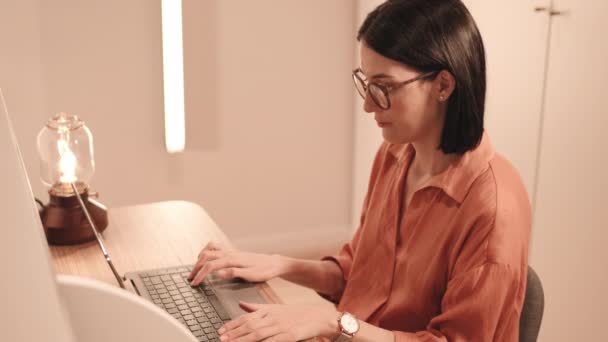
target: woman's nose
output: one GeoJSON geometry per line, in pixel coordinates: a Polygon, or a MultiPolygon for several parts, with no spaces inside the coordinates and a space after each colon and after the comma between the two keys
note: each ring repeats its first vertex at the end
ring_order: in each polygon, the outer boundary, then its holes
{"type": "Polygon", "coordinates": [[[369,94],[365,97],[363,104],[363,108],[365,112],[370,113],[374,113],[380,110],[379,106],[374,102],[369,94]]]}

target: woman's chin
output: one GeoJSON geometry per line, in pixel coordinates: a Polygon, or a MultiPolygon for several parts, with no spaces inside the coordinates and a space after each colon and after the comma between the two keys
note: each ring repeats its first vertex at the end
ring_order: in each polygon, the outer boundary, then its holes
{"type": "Polygon", "coordinates": [[[406,144],[410,142],[411,142],[411,140],[408,136],[396,134],[385,128],[383,129],[382,130],[382,134],[385,141],[392,144],[406,144]]]}

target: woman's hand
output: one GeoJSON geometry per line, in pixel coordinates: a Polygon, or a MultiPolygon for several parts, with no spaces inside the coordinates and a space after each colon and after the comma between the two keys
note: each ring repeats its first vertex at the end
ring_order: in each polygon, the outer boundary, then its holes
{"type": "Polygon", "coordinates": [[[255,342],[259,341],[270,342],[295,342],[319,336],[332,337],[337,337],[338,333],[337,319],[339,314],[334,307],[324,307],[293,305],[261,304],[253,304],[241,302],[241,307],[250,313],[241,316],[227,323],[218,330],[222,342],[232,341],[245,342],[255,342]]]}
{"type": "Polygon", "coordinates": [[[278,255],[269,255],[243,252],[221,244],[211,242],[199,252],[198,260],[188,278],[191,282],[191,286],[198,286],[212,272],[216,272],[219,277],[224,279],[241,278],[251,282],[262,282],[281,275],[283,271],[284,261],[282,257],[278,255]]]}

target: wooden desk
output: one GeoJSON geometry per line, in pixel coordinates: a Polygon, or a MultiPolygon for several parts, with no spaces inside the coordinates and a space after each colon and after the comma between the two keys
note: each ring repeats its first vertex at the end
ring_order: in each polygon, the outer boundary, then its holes
{"type": "MultiPolygon", "coordinates": [[[[216,241],[230,245],[228,238],[216,225],[203,208],[194,203],[182,201],[167,201],[112,209],[108,211],[109,223],[108,227],[103,233],[104,242],[111,259],[118,273],[122,275],[128,272],[183,265],[193,264],[202,248],[210,241],[216,241]]],[[[50,246],[55,273],[69,274],[92,278],[114,285],[119,286],[104,258],[96,241],[84,244],[72,246],[50,246]]],[[[317,296],[313,291],[279,279],[274,279],[269,282],[291,298],[287,303],[303,303],[321,305],[333,305],[317,296]]],[[[258,285],[261,293],[271,303],[284,303],[269,285],[265,283],[258,285]]],[[[322,342],[327,340],[320,338],[306,340],[310,342],[322,342]]],[[[129,283],[125,282],[127,290],[136,293],[129,283]]]]}
{"type": "MultiPolygon", "coordinates": [[[[113,263],[119,274],[123,275],[128,272],[190,264],[194,263],[200,250],[211,240],[229,244],[229,240],[202,208],[194,203],[182,201],[168,201],[113,209],[109,209],[109,226],[103,233],[104,242],[113,263]]],[[[72,246],[50,246],[52,258],[56,273],[77,275],[96,279],[117,286],[117,282],[105,260],[96,241],[84,244],[72,246]]],[[[278,303],[282,302],[267,284],[260,284],[260,289],[270,303],[278,303]]],[[[133,288],[125,282],[128,290],[134,292],[133,288]]]]}

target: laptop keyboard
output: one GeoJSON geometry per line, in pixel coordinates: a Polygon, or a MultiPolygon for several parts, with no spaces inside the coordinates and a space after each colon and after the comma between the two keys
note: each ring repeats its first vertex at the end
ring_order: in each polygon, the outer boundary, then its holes
{"type": "Polygon", "coordinates": [[[206,280],[199,287],[191,287],[187,278],[190,272],[190,268],[186,267],[169,268],[142,272],[137,272],[152,299],[155,304],[166,311],[187,327],[200,342],[219,342],[217,331],[224,323],[231,320],[206,280]]]}

